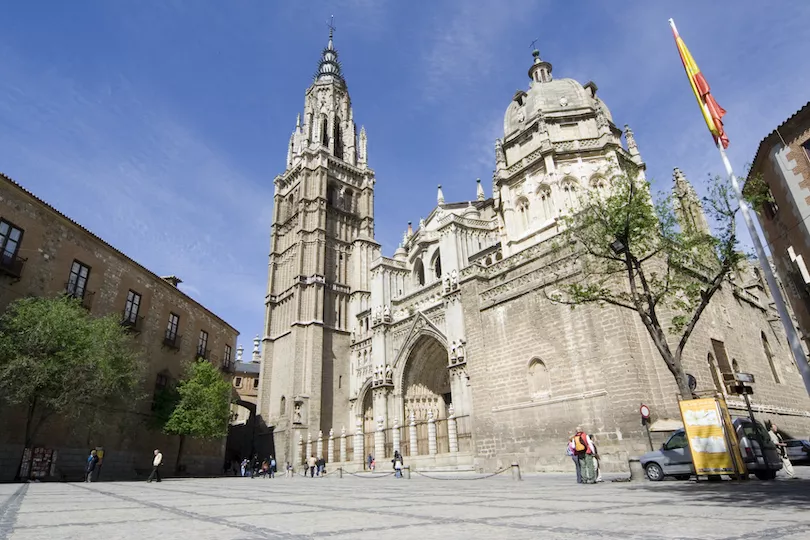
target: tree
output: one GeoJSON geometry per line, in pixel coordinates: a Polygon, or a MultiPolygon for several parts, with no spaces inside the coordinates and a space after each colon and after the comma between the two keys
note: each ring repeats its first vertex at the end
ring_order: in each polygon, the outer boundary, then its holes
{"type": "Polygon", "coordinates": [[[695,212],[700,212],[699,201],[690,209],[671,195],[660,196],[658,204],[653,204],[648,183],[623,173],[615,178],[609,194],[591,190],[581,199],[581,210],[563,218],[565,229],[563,235],[568,249],[582,254],[578,262],[581,273],[578,280],[562,285],[562,292],[549,295],[551,299],[574,307],[585,304],[610,305],[635,312],[640,318],[662,358],[675,379],[683,400],[693,396],[681,362],[684,348],[711,299],[744,257],[737,249],[734,197],[728,181],[717,178],[710,180],[708,197],[702,200],[708,216],[715,225],[714,234],[697,223],[695,212]]]}
{"type": "Polygon", "coordinates": [[[184,378],[179,383],[177,389],[179,400],[163,429],[165,433],[180,436],[176,466],[179,467],[186,436],[204,439],[213,439],[227,436],[231,397],[231,383],[223,378],[218,369],[209,362],[201,359],[189,365],[184,378]]]}
{"type": "Polygon", "coordinates": [[[10,404],[24,406],[26,413],[24,448],[30,448],[43,424],[52,416],[77,417],[84,407],[96,407],[102,403],[130,402],[138,398],[142,370],[130,336],[113,316],[91,317],[78,300],[62,296],[54,298],[23,298],[12,303],[0,319],[0,398],[10,404]]]}

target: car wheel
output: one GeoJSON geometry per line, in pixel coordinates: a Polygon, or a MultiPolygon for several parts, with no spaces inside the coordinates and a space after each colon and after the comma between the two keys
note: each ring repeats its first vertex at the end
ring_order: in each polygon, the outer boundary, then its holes
{"type": "Polygon", "coordinates": [[[681,475],[677,475],[674,477],[678,480],[689,480],[691,477],[691,475],[683,474],[681,475]]]}
{"type": "Polygon", "coordinates": [[[660,481],[664,479],[664,474],[662,468],[656,463],[652,462],[647,465],[645,471],[647,476],[650,481],[660,481]]]}
{"type": "Polygon", "coordinates": [[[774,480],[776,477],[776,471],[770,470],[766,471],[758,471],[754,473],[756,477],[760,480],[774,480]]]}

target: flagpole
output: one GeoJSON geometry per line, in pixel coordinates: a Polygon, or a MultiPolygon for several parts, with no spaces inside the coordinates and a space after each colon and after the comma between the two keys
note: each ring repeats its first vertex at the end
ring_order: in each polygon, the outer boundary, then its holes
{"type": "Polygon", "coordinates": [[[720,154],[738,200],[741,212],[751,237],[760,265],[764,274],[779,316],[782,321],[793,356],[803,379],[808,395],[810,395],[810,365],[802,347],[794,325],[789,315],[780,290],[777,284],[760,239],[759,234],[754,224],[756,217],[751,215],[748,205],[744,199],[737,179],[733,172],[732,167],[720,140],[715,138],[720,154]]]}

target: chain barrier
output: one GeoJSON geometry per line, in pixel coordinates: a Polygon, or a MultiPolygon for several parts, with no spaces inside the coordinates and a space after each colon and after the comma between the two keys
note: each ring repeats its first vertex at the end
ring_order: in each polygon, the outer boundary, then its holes
{"type": "Polygon", "coordinates": [[[397,471],[393,471],[389,473],[367,473],[362,475],[354,473],[344,470],[343,472],[352,476],[363,478],[380,478],[389,476],[393,475],[397,471]]]}
{"type": "Polygon", "coordinates": [[[475,477],[445,478],[447,477],[436,477],[425,474],[415,470],[412,470],[411,473],[419,475],[429,479],[438,480],[479,480],[489,478],[505,472],[511,470],[512,466],[509,466],[493,473],[481,476],[475,477]]]}

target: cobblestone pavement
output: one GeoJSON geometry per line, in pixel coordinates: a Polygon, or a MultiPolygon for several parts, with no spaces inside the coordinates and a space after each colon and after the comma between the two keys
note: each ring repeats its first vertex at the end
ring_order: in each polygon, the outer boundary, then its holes
{"type": "Polygon", "coordinates": [[[521,483],[512,480],[508,473],[487,479],[435,480],[414,475],[413,479],[343,477],[254,479],[238,478],[165,480],[161,483],[37,483],[21,485],[0,485],[0,540],[67,539],[187,539],[197,540],[300,539],[319,538],[363,540],[402,539],[559,539],[584,538],[607,539],[810,539],[810,467],[799,468],[800,480],[701,483],[676,481],[577,485],[570,475],[526,475],[521,483]]]}

